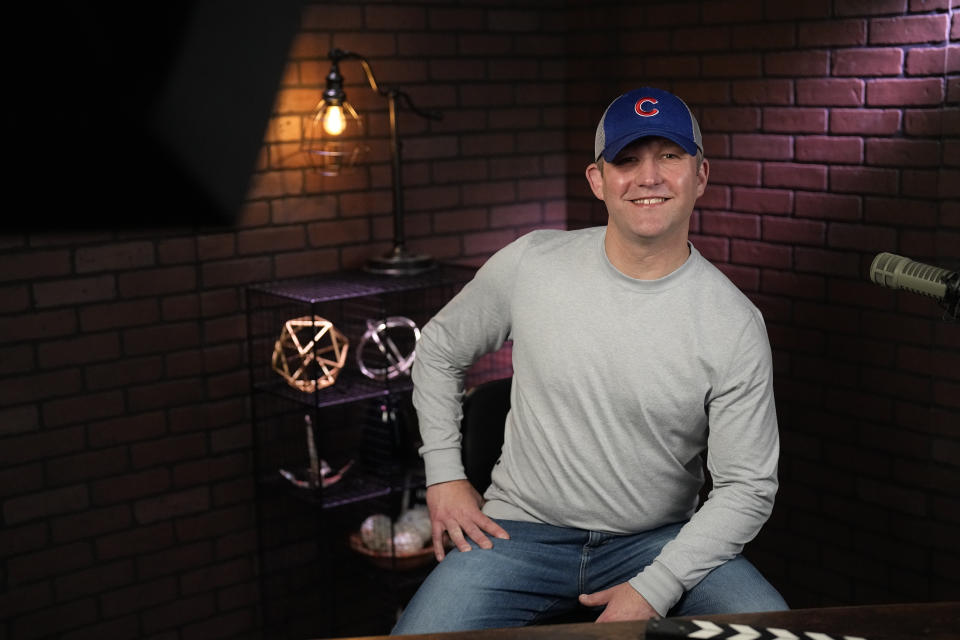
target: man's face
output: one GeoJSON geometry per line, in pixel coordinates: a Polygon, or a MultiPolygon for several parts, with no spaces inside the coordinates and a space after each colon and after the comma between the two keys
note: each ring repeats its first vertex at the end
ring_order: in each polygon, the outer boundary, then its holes
{"type": "Polygon", "coordinates": [[[689,154],[675,143],[665,138],[647,137],[636,141],[624,148],[612,161],[604,163],[602,170],[595,162],[587,168],[587,177],[594,195],[605,202],[609,215],[608,233],[613,233],[626,242],[648,245],[666,242],[670,247],[674,242],[685,245],[694,202],[704,193],[710,167],[705,159],[698,170],[696,157],[689,154]]]}

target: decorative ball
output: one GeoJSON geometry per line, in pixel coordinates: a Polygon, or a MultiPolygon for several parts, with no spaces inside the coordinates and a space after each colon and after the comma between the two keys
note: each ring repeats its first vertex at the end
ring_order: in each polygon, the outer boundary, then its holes
{"type": "Polygon", "coordinates": [[[390,549],[391,543],[391,520],[386,514],[374,514],[365,519],[362,524],[360,530],[361,539],[364,545],[371,550],[380,551],[385,551],[390,549]]]}
{"type": "Polygon", "coordinates": [[[410,554],[419,551],[423,548],[424,542],[420,536],[418,531],[409,524],[398,524],[395,528],[395,532],[393,538],[393,548],[396,554],[401,555],[410,554]]]}
{"type": "Polygon", "coordinates": [[[398,520],[398,525],[409,525],[416,531],[421,540],[422,545],[430,541],[432,537],[432,525],[430,520],[429,511],[426,506],[416,506],[402,513],[398,520]]]}

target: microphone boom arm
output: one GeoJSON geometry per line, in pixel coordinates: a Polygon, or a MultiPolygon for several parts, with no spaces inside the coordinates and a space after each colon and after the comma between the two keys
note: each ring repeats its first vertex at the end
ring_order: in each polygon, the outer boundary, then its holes
{"type": "Polygon", "coordinates": [[[946,310],[945,319],[952,321],[957,321],[960,316],[960,272],[954,272],[945,279],[946,291],[945,295],[941,304],[946,310]]]}

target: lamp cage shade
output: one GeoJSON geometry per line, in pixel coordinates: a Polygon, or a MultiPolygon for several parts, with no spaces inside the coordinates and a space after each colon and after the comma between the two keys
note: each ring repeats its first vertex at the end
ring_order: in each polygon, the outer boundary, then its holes
{"type": "Polygon", "coordinates": [[[333,176],[353,167],[362,160],[369,148],[364,142],[364,121],[347,100],[333,100],[324,98],[317,105],[311,114],[304,119],[303,126],[301,149],[305,154],[311,167],[325,175],[333,176]]]}

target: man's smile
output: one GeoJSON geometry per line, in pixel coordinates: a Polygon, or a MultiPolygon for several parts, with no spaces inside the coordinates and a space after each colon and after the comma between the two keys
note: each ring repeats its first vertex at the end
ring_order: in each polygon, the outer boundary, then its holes
{"type": "Polygon", "coordinates": [[[665,202],[668,198],[660,197],[651,197],[645,198],[633,199],[629,201],[636,205],[656,205],[665,202]]]}

